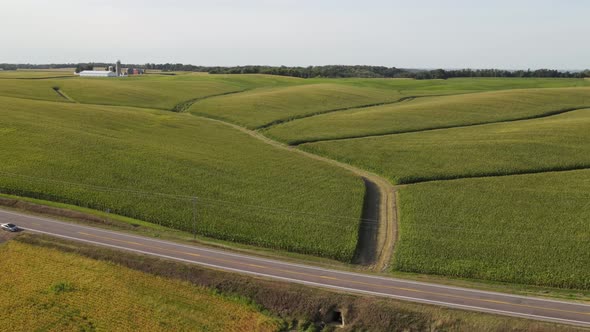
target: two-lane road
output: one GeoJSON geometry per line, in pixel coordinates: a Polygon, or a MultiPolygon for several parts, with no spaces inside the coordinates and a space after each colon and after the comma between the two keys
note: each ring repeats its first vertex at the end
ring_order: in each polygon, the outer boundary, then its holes
{"type": "Polygon", "coordinates": [[[12,222],[32,232],[42,233],[73,240],[191,263],[229,271],[259,276],[273,279],[350,292],[367,294],[448,307],[578,325],[590,327],[590,305],[542,299],[469,289],[347,272],[285,262],[219,250],[181,244],[74,224],[7,211],[0,210],[0,223],[12,222]]]}

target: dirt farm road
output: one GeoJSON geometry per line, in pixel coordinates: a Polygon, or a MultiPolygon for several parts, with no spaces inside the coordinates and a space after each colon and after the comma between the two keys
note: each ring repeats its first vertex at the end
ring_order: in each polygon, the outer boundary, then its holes
{"type": "Polygon", "coordinates": [[[396,188],[386,179],[376,174],[358,168],[354,166],[307,152],[271,139],[258,132],[227,122],[200,116],[196,116],[202,119],[219,123],[231,127],[274,147],[300,154],[308,158],[320,161],[346,170],[363,179],[366,189],[366,195],[363,210],[363,220],[361,225],[369,226],[373,223],[378,222],[378,227],[364,227],[365,233],[361,232],[359,236],[359,242],[355,256],[354,263],[366,266],[375,271],[384,271],[390,262],[397,236],[397,226],[396,188]]]}

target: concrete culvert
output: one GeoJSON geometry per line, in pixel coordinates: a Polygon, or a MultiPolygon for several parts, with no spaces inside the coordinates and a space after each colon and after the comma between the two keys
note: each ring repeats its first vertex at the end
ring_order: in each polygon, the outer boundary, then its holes
{"type": "Polygon", "coordinates": [[[328,317],[328,321],[327,323],[331,325],[342,327],[344,326],[344,317],[342,311],[338,309],[334,309],[329,313],[328,317]]]}

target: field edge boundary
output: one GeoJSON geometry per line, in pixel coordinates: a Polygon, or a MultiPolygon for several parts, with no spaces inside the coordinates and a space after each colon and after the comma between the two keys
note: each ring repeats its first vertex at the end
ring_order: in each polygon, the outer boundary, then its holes
{"type": "Polygon", "coordinates": [[[312,159],[324,162],[346,170],[363,179],[367,179],[375,184],[378,188],[380,197],[378,209],[379,218],[377,251],[375,253],[375,258],[373,263],[368,266],[371,270],[380,271],[386,270],[390,263],[391,257],[395,243],[395,238],[397,233],[398,221],[394,212],[397,208],[395,202],[395,198],[396,188],[386,179],[376,174],[339,161],[294,148],[282,143],[269,138],[256,131],[222,120],[211,118],[206,116],[193,114],[196,117],[215,122],[231,127],[276,148],[297,153],[312,159]]]}

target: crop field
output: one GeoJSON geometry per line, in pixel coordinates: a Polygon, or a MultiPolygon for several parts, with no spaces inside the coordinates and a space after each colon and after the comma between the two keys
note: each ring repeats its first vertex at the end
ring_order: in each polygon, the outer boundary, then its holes
{"type": "Polygon", "coordinates": [[[193,210],[197,215],[197,233],[214,238],[350,261],[355,252],[365,189],[362,180],[345,170],[273,147],[221,123],[184,114],[146,109],[37,101],[0,97],[1,141],[0,187],[2,192],[89,207],[188,231],[193,231],[193,210]],[[194,211],[192,199],[186,196],[198,196],[194,211]]]}
{"type": "Polygon", "coordinates": [[[58,88],[76,101],[81,103],[143,107],[163,109],[172,109],[176,104],[189,99],[230,92],[240,91],[241,88],[223,82],[202,80],[186,81],[164,77],[151,77],[146,79],[126,78],[105,79],[101,78],[72,78],[33,80],[0,80],[0,96],[16,97],[54,101],[68,101],[55,92],[54,88],[58,88]]]}
{"type": "Polygon", "coordinates": [[[199,114],[226,120],[250,128],[254,128],[270,124],[276,121],[287,120],[294,117],[303,116],[338,109],[359,106],[368,104],[395,101],[402,97],[398,92],[384,89],[363,88],[338,84],[308,84],[288,87],[258,89],[244,93],[206,99],[194,104],[189,111],[195,114],[199,114]]]}
{"type": "MultiPolygon", "coordinates": [[[[547,85],[552,86],[585,86],[581,80],[554,80],[553,82],[544,80],[521,80],[522,84],[504,82],[504,86],[497,83],[493,84],[485,84],[487,80],[472,80],[470,86],[461,80],[435,81],[426,82],[413,80],[397,79],[381,80],[351,79],[347,80],[313,79],[306,81],[306,85],[284,86],[270,89],[264,88],[237,94],[208,99],[197,102],[188,110],[192,113],[211,117],[227,121],[250,128],[260,128],[295,119],[303,118],[321,113],[338,114],[344,109],[351,109],[361,106],[380,104],[390,104],[403,99],[419,96],[458,94],[523,86],[534,87],[547,85]]],[[[308,128],[297,128],[293,131],[301,130],[300,135],[307,135],[308,128]]],[[[271,136],[282,137],[271,131],[271,136]]],[[[320,123],[321,128],[326,123],[320,123]]],[[[358,112],[365,112],[364,108],[358,112]]],[[[310,121],[315,124],[315,119],[310,121]]],[[[330,127],[335,126],[331,122],[330,127]]],[[[321,133],[321,129],[315,129],[321,133]]],[[[334,128],[337,132],[340,128],[334,128]]]]}
{"type": "Polygon", "coordinates": [[[538,285],[582,289],[590,289],[590,252],[589,248],[590,242],[590,170],[574,171],[477,179],[466,179],[417,184],[400,189],[401,217],[400,237],[393,265],[395,270],[538,285]]]}
{"type": "Polygon", "coordinates": [[[499,175],[590,167],[590,109],[581,109],[561,114],[537,119],[459,128],[357,139],[321,142],[306,144],[301,147],[306,150],[366,168],[388,177],[392,182],[400,184],[467,177],[499,175]]]}
{"type": "Polygon", "coordinates": [[[488,78],[436,80],[384,79],[304,79],[263,75],[214,75],[178,72],[116,79],[48,78],[0,78],[0,192],[87,207],[200,234],[207,237],[351,262],[358,247],[366,189],[362,179],[344,168],[295,152],[300,149],[370,171],[400,185],[399,236],[392,262],[392,270],[572,288],[589,288],[588,255],[587,196],[590,174],[590,118],[590,80],[573,79],[498,79],[488,78]],[[279,147],[259,134],[297,147],[279,147]],[[253,130],[239,130],[229,123],[253,130]]]}
{"type": "Polygon", "coordinates": [[[69,69],[49,70],[19,70],[15,71],[9,70],[0,71],[0,79],[41,79],[55,77],[59,77],[70,76],[74,77],[74,68],[69,69]]]}
{"type": "Polygon", "coordinates": [[[11,284],[0,288],[0,331],[109,331],[113,330],[164,331],[275,331],[279,329],[280,322],[257,311],[254,307],[242,302],[214,294],[209,290],[178,281],[154,276],[109,263],[46,248],[40,248],[16,242],[11,242],[0,246],[0,255],[11,258],[0,260],[3,281],[11,284]]]}
{"type": "Polygon", "coordinates": [[[338,83],[362,87],[369,87],[381,89],[385,89],[398,90],[402,92],[421,91],[436,95],[441,94],[452,94],[514,89],[552,88],[567,87],[585,87],[590,86],[590,80],[573,79],[567,78],[563,79],[549,78],[511,78],[507,79],[487,78],[453,78],[445,80],[436,79],[430,80],[397,79],[361,78],[348,78],[346,79],[312,79],[309,81],[338,83]]]}
{"type": "Polygon", "coordinates": [[[389,134],[503,121],[549,115],[576,108],[590,107],[590,88],[562,88],[558,89],[537,89],[513,90],[466,94],[438,97],[420,98],[404,102],[331,113],[289,122],[272,127],[265,131],[266,135],[291,144],[326,140],[389,134]]]}

